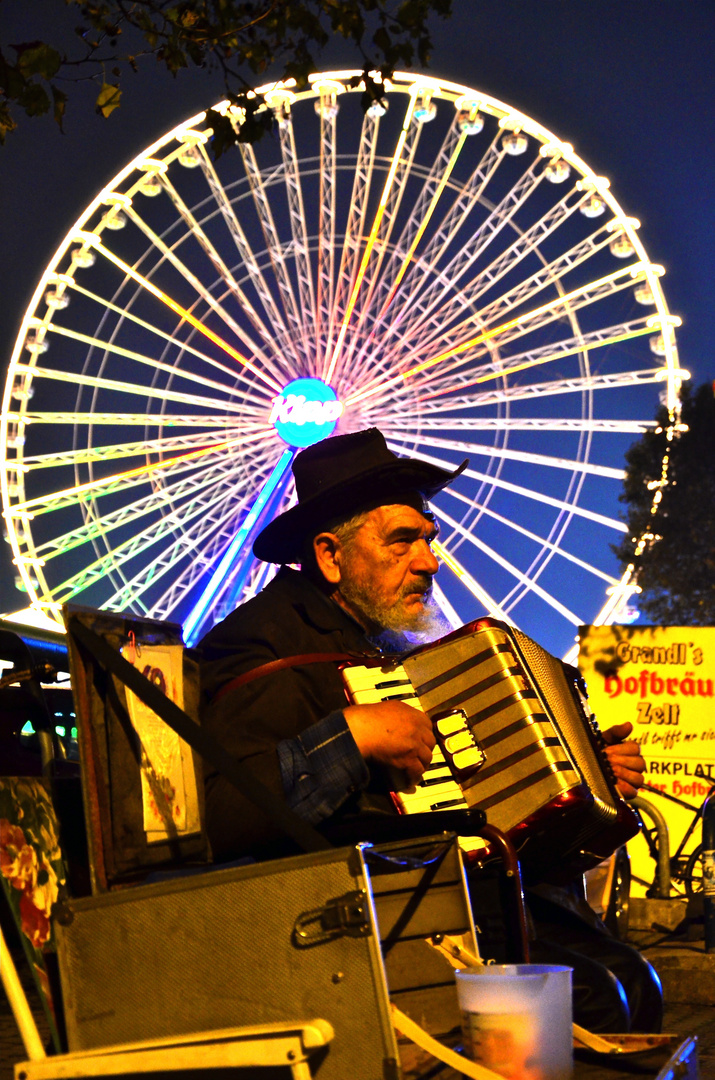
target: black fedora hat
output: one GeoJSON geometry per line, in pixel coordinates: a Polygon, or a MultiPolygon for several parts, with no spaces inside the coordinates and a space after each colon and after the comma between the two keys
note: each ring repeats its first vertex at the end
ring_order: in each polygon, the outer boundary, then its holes
{"type": "Polygon", "coordinates": [[[314,535],[328,521],[351,516],[370,506],[375,506],[414,491],[429,499],[459,475],[468,463],[467,459],[453,472],[422,461],[399,457],[390,451],[381,432],[376,427],[358,432],[330,437],[312,445],[297,455],[292,467],[298,499],[297,504],[270,522],[257,537],[253,546],[254,555],[263,561],[279,563],[300,562],[304,542],[315,529],[314,535]]]}

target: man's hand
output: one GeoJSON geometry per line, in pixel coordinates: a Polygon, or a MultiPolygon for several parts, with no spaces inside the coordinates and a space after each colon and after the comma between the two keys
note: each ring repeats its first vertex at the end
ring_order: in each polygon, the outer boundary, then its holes
{"type": "Polygon", "coordinates": [[[645,781],[646,762],[641,755],[639,745],[632,741],[625,741],[634,728],[630,722],[624,722],[602,732],[606,746],[606,752],[616,777],[618,789],[625,798],[634,798],[645,781]]]}
{"type": "Polygon", "coordinates": [[[409,786],[418,782],[430,761],[435,744],[431,721],[423,712],[399,701],[387,701],[382,703],[349,706],[344,711],[346,721],[363,758],[404,771],[409,786]]]}

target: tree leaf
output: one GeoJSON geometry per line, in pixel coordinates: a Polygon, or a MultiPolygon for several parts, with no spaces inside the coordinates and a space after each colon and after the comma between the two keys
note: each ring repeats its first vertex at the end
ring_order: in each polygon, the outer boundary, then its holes
{"type": "Polygon", "coordinates": [[[15,130],[17,126],[11,115],[9,108],[4,102],[0,102],[0,144],[4,144],[7,135],[11,132],[15,130]]]}
{"type": "Polygon", "coordinates": [[[12,46],[18,54],[17,67],[21,74],[26,78],[38,75],[49,80],[56,74],[62,64],[62,59],[58,51],[45,43],[40,41],[36,42],[20,44],[12,46]]]}
{"type": "MultiPolygon", "coordinates": [[[[15,44],[16,57],[11,64],[0,52],[0,103],[6,105],[0,119],[0,142],[16,123],[5,102],[15,102],[31,117],[52,111],[60,126],[75,91],[66,87],[95,79],[98,61],[104,74],[95,106],[105,118],[121,104],[120,78],[127,66],[136,71],[138,58],[151,55],[175,77],[181,68],[196,67],[217,70],[223,75],[227,97],[245,90],[247,70],[262,78],[271,70],[296,79],[299,91],[308,85],[308,76],[318,70],[314,57],[338,34],[359,51],[361,67],[390,70],[411,66],[416,53],[427,63],[431,45],[428,20],[450,15],[453,0],[193,0],[64,0],[81,15],[70,39],[77,47],[73,53],[60,37],[57,48],[43,39],[15,44]],[[57,93],[52,80],[66,72],[73,78],[57,93]],[[115,84],[103,81],[110,72],[115,84]],[[118,52],[118,38],[124,44],[122,53],[118,52]]],[[[269,116],[248,109],[240,138],[253,142],[272,127],[269,116]]],[[[224,127],[224,137],[218,133],[214,144],[219,155],[235,142],[235,131],[224,127]]],[[[37,5],[37,34],[44,37],[43,18],[50,29],[49,3],[37,5]]],[[[70,29],[76,16],[70,15],[70,29]]]]}
{"type": "Polygon", "coordinates": [[[113,84],[109,84],[103,83],[95,103],[95,107],[96,111],[106,118],[117,108],[120,106],[121,91],[118,85],[113,84]]]}
{"type": "Polygon", "coordinates": [[[51,87],[54,104],[54,120],[63,131],[63,122],[66,108],[67,94],[53,86],[51,87]]]}
{"type": "Polygon", "coordinates": [[[669,418],[665,409],[657,413],[658,427],[645,433],[626,453],[627,468],[621,500],[629,505],[627,520],[629,538],[612,548],[624,567],[635,561],[638,584],[642,590],[638,597],[638,607],[650,622],[663,625],[715,625],[715,400],[712,387],[706,384],[693,393],[683,387],[681,420],[688,428],[674,439],[668,440],[669,418]],[[634,560],[634,544],[630,537],[638,539],[646,534],[651,536],[640,556],[634,560]],[[669,454],[666,487],[649,488],[649,484],[662,482],[662,463],[667,450],[669,454]],[[654,494],[658,489],[662,495],[657,514],[651,515],[654,494]]]}
{"type": "Polygon", "coordinates": [[[208,109],[206,115],[206,120],[213,130],[213,136],[211,142],[211,149],[212,155],[217,161],[231,146],[235,146],[237,141],[237,135],[232,123],[228,116],[222,114],[213,109],[208,109]]]}
{"type": "Polygon", "coordinates": [[[18,102],[25,111],[29,117],[42,115],[48,112],[50,108],[50,99],[48,94],[44,88],[39,84],[35,83],[27,83],[18,97],[18,102]]]}

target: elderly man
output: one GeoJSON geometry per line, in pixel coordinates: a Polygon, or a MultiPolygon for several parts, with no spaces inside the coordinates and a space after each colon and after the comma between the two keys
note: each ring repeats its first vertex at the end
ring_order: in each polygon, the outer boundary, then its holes
{"type": "MultiPolygon", "coordinates": [[[[467,462],[453,472],[392,454],[379,430],[373,429],[327,439],[299,453],[293,467],[299,503],[271,522],[256,539],[253,552],[261,559],[283,565],[278,575],[257,597],[237,609],[202,640],[204,722],[230,752],[248,764],[267,787],[312,825],[334,824],[367,810],[393,813],[388,770],[400,769],[409,784],[418,780],[430,760],[435,742],[430,722],[422,712],[400,701],[347,707],[341,677],[331,655],[373,656],[406,644],[405,634],[429,640],[445,632],[431,599],[431,584],[439,566],[430,546],[439,531],[426,501],[458,476],[467,462]],[[245,683],[240,676],[268,662],[297,657],[297,662],[245,683]],[[300,571],[287,568],[298,562],[300,571]]],[[[219,774],[206,776],[207,826],[216,859],[223,860],[246,854],[266,858],[289,850],[273,825],[219,774]]],[[[629,732],[626,725],[611,730],[610,759],[625,795],[632,795],[641,786],[644,763],[635,744],[621,741],[629,732]]],[[[622,1030],[629,1022],[619,985],[614,984],[615,1003],[600,1030],[622,1030]]],[[[584,987],[592,986],[596,975],[585,960],[584,987]]],[[[657,1026],[657,1020],[638,1019],[637,1024],[657,1026]]],[[[547,895],[538,901],[548,909],[551,900],[547,895]]],[[[590,1013],[581,1017],[596,1026],[590,1013]]]]}

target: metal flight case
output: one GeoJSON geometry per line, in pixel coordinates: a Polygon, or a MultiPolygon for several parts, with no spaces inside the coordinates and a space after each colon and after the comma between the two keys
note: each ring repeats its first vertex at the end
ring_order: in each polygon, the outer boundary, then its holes
{"type": "Polygon", "coordinates": [[[70,1050],[240,1025],[319,1017],[330,1022],[336,1033],[318,1073],[325,1080],[381,1080],[401,1076],[397,1041],[390,1014],[390,1001],[433,1034],[444,1035],[460,1025],[452,967],[423,940],[433,934],[464,935],[474,950],[474,930],[460,852],[453,834],[378,846],[366,845],[182,877],[70,902],[56,930],[70,1050]]]}

